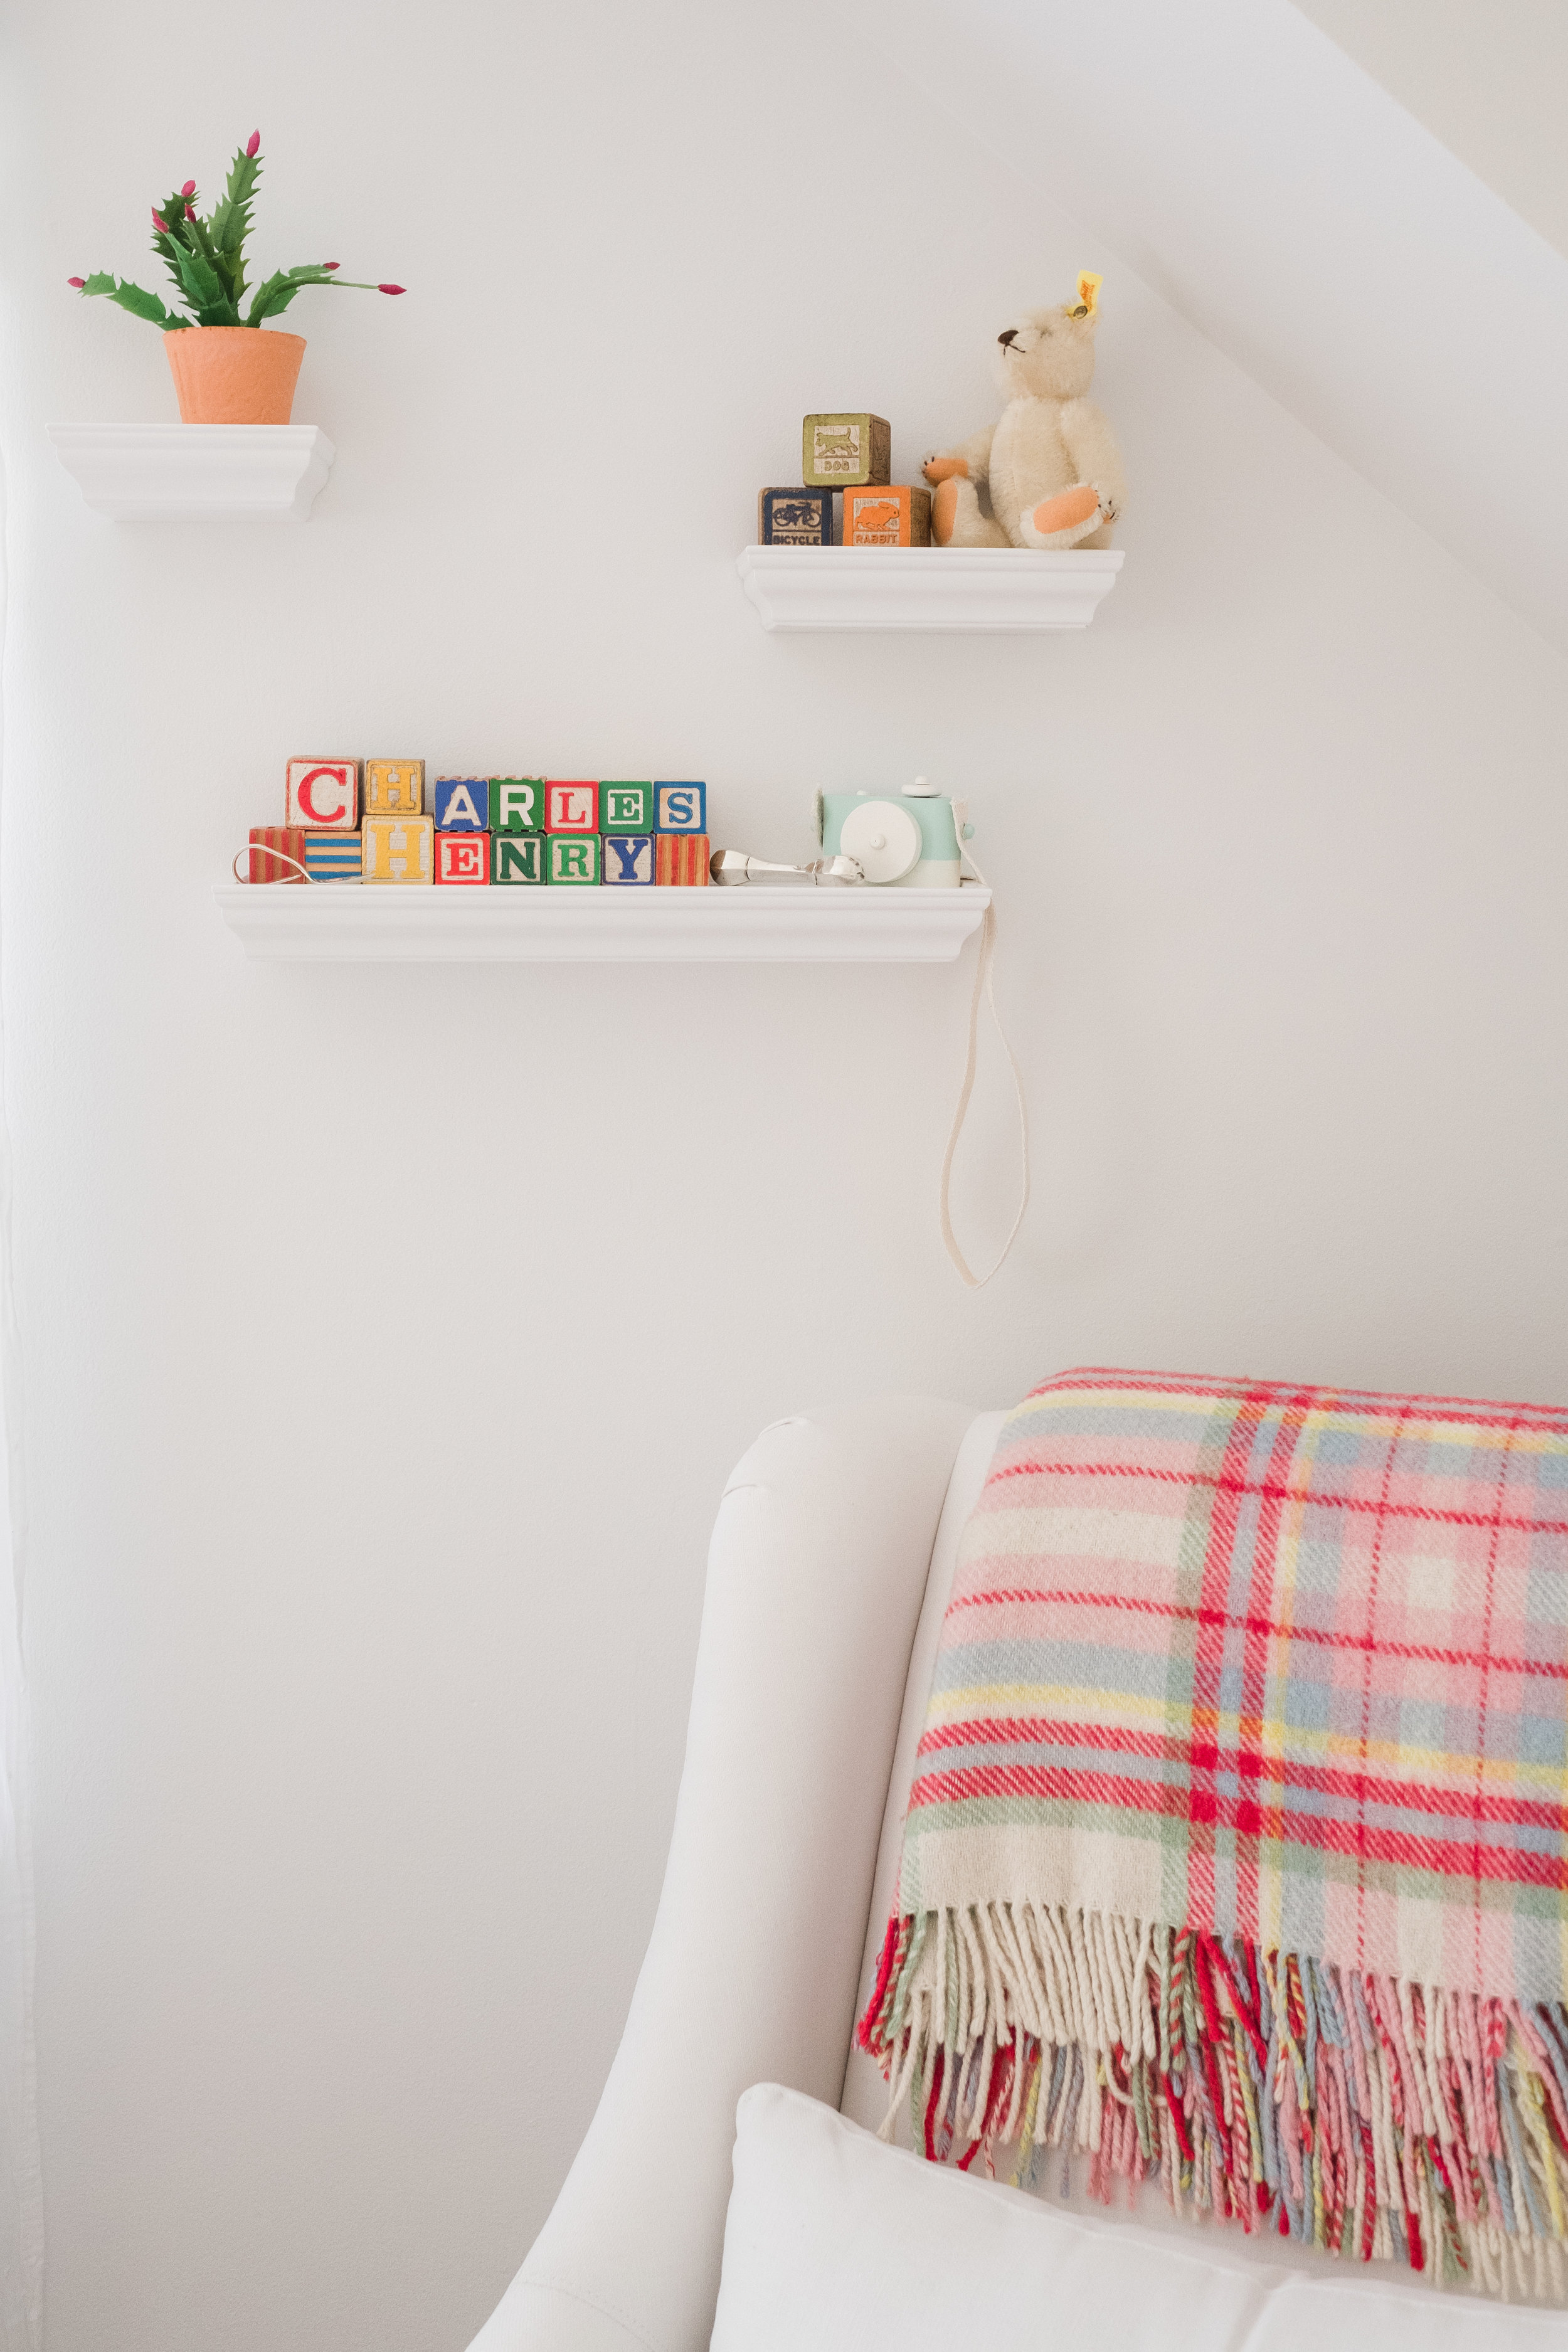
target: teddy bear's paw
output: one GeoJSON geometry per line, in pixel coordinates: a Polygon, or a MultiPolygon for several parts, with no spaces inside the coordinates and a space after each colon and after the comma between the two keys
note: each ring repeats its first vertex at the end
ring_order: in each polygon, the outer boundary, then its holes
{"type": "Polygon", "coordinates": [[[1028,520],[1036,547],[1068,548],[1100,522],[1100,495],[1087,482],[1080,482],[1071,489],[1063,489],[1051,499],[1042,499],[1028,520]]]}
{"type": "Polygon", "coordinates": [[[942,478],[939,482],[932,501],[931,521],[931,537],[938,546],[948,546],[952,541],[957,518],[959,499],[957,478],[942,478]]]}

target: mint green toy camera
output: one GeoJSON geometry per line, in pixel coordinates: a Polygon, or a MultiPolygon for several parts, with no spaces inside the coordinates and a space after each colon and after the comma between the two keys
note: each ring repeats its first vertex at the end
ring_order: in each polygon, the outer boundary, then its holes
{"type": "Polygon", "coordinates": [[[967,803],[942,793],[920,777],[894,798],[862,793],[817,793],[815,804],[817,840],[825,856],[852,857],[868,884],[908,887],[958,887],[962,879],[963,843],[973,837],[973,828],[967,821],[967,803]]]}

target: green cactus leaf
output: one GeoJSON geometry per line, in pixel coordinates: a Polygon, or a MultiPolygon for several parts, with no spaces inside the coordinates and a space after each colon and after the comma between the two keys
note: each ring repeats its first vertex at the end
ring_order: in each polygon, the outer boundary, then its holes
{"type": "Polygon", "coordinates": [[[258,327],[264,319],[280,313],[291,301],[299,288],[287,272],[275,272],[258,288],[251,302],[246,323],[258,327]]]}
{"type": "Polygon", "coordinates": [[[333,286],[342,283],[321,264],[298,266],[287,271],[275,272],[256,292],[247,323],[258,325],[264,318],[277,315],[286,309],[300,288],[312,285],[333,286]]]}
{"type": "Polygon", "coordinates": [[[224,298],[238,316],[237,305],[245,282],[244,257],[219,250],[213,243],[210,223],[198,217],[184,224],[184,240],[201,255],[213,269],[221,288],[224,298]]]}
{"type": "Polygon", "coordinates": [[[82,289],[84,296],[105,296],[132,314],[167,330],[185,326],[191,322],[169,311],[158,297],[130,281],[117,281],[112,273],[95,273],[88,278],[82,289]]]}
{"type": "Polygon", "coordinates": [[[154,226],[151,241],[152,249],[163,262],[175,284],[176,290],[183,295],[184,291],[175,257],[180,240],[174,233],[174,224],[184,225],[182,219],[184,200],[177,193],[154,207],[154,213],[171,225],[169,231],[161,231],[154,226]]]}
{"type": "Polygon", "coordinates": [[[210,226],[211,243],[218,253],[238,258],[251,226],[251,209],[261,164],[261,155],[248,156],[243,149],[237,152],[230,171],[225,194],[212,215],[210,226]]]}
{"type": "Polygon", "coordinates": [[[321,265],[300,265],[288,271],[275,273],[257,291],[247,323],[258,326],[263,318],[279,314],[289,305],[296,292],[305,286],[318,286],[342,290],[380,290],[368,281],[346,281],[321,265]]]}
{"type": "Polygon", "coordinates": [[[198,251],[193,251],[180,242],[174,246],[175,263],[184,294],[200,325],[237,325],[241,323],[238,313],[211,263],[198,251]]]}

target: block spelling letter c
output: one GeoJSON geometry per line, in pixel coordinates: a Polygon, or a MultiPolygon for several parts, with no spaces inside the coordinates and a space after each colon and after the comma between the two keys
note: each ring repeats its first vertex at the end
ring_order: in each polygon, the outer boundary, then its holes
{"type": "Polygon", "coordinates": [[[340,770],[329,767],[318,767],[309,772],[297,787],[296,797],[301,813],[315,824],[327,825],[335,824],[344,814],[347,803],[340,799],[336,806],[326,812],[315,806],[311,790],[319,778],[328,777],[342,789],[347,782],[340,770]]]}

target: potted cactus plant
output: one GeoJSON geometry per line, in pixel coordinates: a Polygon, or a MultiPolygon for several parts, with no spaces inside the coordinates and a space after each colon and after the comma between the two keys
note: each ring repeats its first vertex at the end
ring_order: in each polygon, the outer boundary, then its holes
{"type": "Polygon", "coordinates": [[[191,179],[153,212],[153,247],[171,273],[183,310],[170,310],[157,295],[107,271],[67,281],[85,297],[105,297],[162,329],[184,423],[288,424],[305,344],[302,336],[264,329],[264,322],[285,311],[302,287],[323,286],[401,294],[401,286],[341,280],[336,262],[308,264],[272,273],[255,288],[242,315],[247,283],[244,249],[261,161],[258,131],[235,156],[223,198],[205,219],[195,211],[197,190],[191,179]]]}

